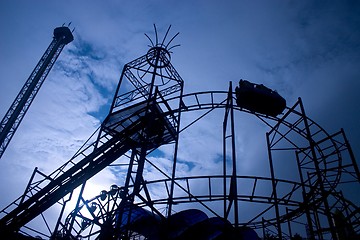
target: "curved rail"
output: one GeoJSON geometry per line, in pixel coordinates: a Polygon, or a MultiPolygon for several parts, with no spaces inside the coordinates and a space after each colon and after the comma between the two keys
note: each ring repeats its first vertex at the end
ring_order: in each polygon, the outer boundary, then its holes
{"type": "MultiPolygon", "coordinates": [[[[117,213],[122,200],[123,188],[117,186],[116,190],[104,191],[100,194],[88,200],[83,200],[79,207],[71,212],[66,219],[65,224],[66,231],[73,231],[78,234],[86,229],[80,224],[74,224],[73,229],[69,229],[72,220],[79,223],[85,220],[88,224],[101,226],[105,223],[107,218],[113,218],[117,213]],[[112,201],[111,204],[106,201],[112,201]]],[[[224,201],[224,195],[220,193],[214,194],[214,185],[222,183],[224,176],[203,176],[181,177],[175,179],[179,191],[183,193],[173,197],[173,203],[176,204],[224,201]],[[198,192],[194,191],[197,185],[197,181],[202,181],[204,180],[208,182],[208,187],[204,192],[204,189],[197,189],[198,192]]],[[[273,203],[273,198],[272,193],[262,195],[256,188],[262,184],[271,185],[271,178],[263,177],[241,176],[237,176],[237,181],[252,181],[252,185],[250,189],[250,194],[239,194],[236,200],[246,202],[253,202],[265,204],[269,206],[258,215],[265,213],[270,210],[273,203]]],[[[292,181],[277,179],[278,184],[286,185],[289,191],[281,196],[279,201],[281,205],[295,207],[300,206],[302,202],[291,198],[294,190],[302,190],[299,183],[292,181]]],[[[151,190],[157,189],[161,184],[164,190],[170,185],[171,178],[146,181],[146,187],[148,188],[150,196],[155,192],[151,190]]],[[[168,204],[169,195],[165,194],[161,197],[152,197],[151,205],[162,206],[168,204]]],[[[253,227],[260,228],[263,222],[259,221],[245,222],[241,225],[250,225],[253,227]]],[[[140,207],[146,207],[148,203],[140,202],[134,204],[140,207]]],[[[293,214],[292,219],[304,213],[299,211],[297,215],[293,214]]],[[[231,180],[231,176],[225,176],[227,181],[231,180]]],[[[215,216],[221,217],[214,212],[215,216]]],[[[269,222],[276,220],[270,219],[269,222]]],[[[206,210],[212,211],[210,208],[206,210]]]]}
{"type": "MultiPolygon", "coordinates": [[[[327,190],[332,191],[339,182],[341,174],[341,155],[336,143],[326,131],[313,121],[305,116],[305,114],[295,109],[296,104],[293,108],[287,108],[287,112],[280,118],[276,117],[272,117],[256,113],[234,106],[230,106],[237,110],[253,114],[270,127],[272,132],[280,126],[285,126],[288,130],[288,132],[293,131],[295,132],[304,139],[311,141],[317,151],[319,162],[318,162],[321,167],[323,181],[328,183],[327,190]],[[310,138],[299,124],[305,118],[312,129],[310,138]],[[329,153],[327,153],[328,149],[331,149],[331,154],[337,155],[337,159],[330,161],[326,160],[329,153]],[[299,119],[294,122],[289,121],[287,118],[290,114],[295,115],[299,119]],[[331,146],[323,147],[323,142],[330,142],[331,146]],[[337,170],[336,174],[332,173],[337,170]],[[268,122],[273,121],[273,124],[268,122]]],[[[189,112],[199,110],[211,111],[214,109],[230,107],[227,102],[229,93],[226,91],[210,91],[206,92],[202,92],[192,93],[170,98],[163,100],[159,99],[158,104],[170,105],[173,110],[164,111],[164,115],[173,115],[180,111],[183,112],[189,112]],[[177,102],[181,102],[180,109],[175,107],[177,102]]],[[[240,195],[237,199],[244,201],[257,201],[262,203],[266,200],[271,203],[271,198],[253,195],[250,199],[249,195],[240,195]]],[[[279,204],[291,204],[295,206],[300,204],[300,202],[295,200],[289,192],[284,196],[279,196],[279,204]]],[[[303,183],[309,189],[314,188],[310,180],[303,183]]],[[[313,199],[322,199],[318,192],[313,192],[314,196],[317,194],[313,199]]],[[[294,183],[293,188],[296,190],[300,188],[298,183],[294,183]]],[[[67,171],[58,171],[59,176],[62,176],[67,171]]],[[[219,195],[216,197],[225,200],[224,195],[219,195]]],[[[203,200],[207,198],[205,195],[198,200],[203,200]]],[[[281,182],[286,180],[274,180],[281,182]]],[[[234,93],[230,96],[234,98],[234,93]]],[[[257,179],[261,179],[259,176],[257,179]]]]}
{"type": "MultiPolygon", "coordinates": [[[[328,188],[335,188],[339,182],[341,177],[341,172],[342,160],[341,153],[337,145],[336,141],[333,140],[331,135],[325,131],[322,127],[295,108],[297,104],[293,108],[286,107],[287,111],[282,117],[272,117],[250,111],[239,107],[235,105],[231,106],[236,110],[252,114],[258,117],[260,120],[273,129],[276,129],[279,125],[286,126],[291,131],[295,131],[302,137],[310,142],[314,143],[314,148],[317,150],[318,156],[317,160],[321,168],[323,175],[323,181],[328,184],[328,188]],[[311,138],[309,140],[305,130],[299,126],[299,120],[304,119],[308,122],[309,129],[311,127],[311,138]],[[286,118],[291,114],[297,115],[298,119],[294,122],[289,122],[286,118]],[[327,157],[330,155],[336,155],[336,159],[327,161],[327,157]],[[265,120],[273,121],[277,124],[272,125],[265,120]],[[327,140],[331,141],[329,144],[327,140]],[[335,175],[333,171],[336,171],[335,175]]],[[[178,96],[161,101],[158,103],[164,103],[165,101],[170,105],[176,105],[170,103],[182,100],[182,105],[180,110],[183,112],[189,112],[199,110],[206,110],[210,111],[217,108],[224,108],[228,107],[227,103],[228,93],[227,91],[207,91],[203,92],[197,92],[183,95],[182,97],[178,96]]],[[[179,109],[174,109],[170,111],[164,113],[170,115],[179,110],[179,109]]],[[[235,93],[232,93],[233,102],[235,102],[235,93]]]]}
{"type": "MultiPolygon", "coordinates": [[[[74,232],[83,237],[95,235],[99,228],[101,228],[108,218],[114,218],[118,213],[118,207],[121,206],[123,188],[117,186],[116,190],[104,191],[100,194],[88,200],[83,200],[78,209],[73,210],[66,219],[65,224],[65,231],[74,232]],[[68,229],[72,220],[78,224],[72,225],[73,229],[68,229]],[[88,231],[85,235],[81,235],[84,230],[88,231]],[[81,223],[86,221],[86,227],[81,223]]],[[[177,186],[183,191],[184,195],[180,195],[173,197],[173,203],[177,204],[224,201],[224,196],[221,194],[214,194],[212,187],[214,183],[224,181],[224,176],[203,176],[181,177],[175,179],[177,186]],[[197,189],[199,193],[193,191],[193,186],[196,186],[198,181],[204,180],[208,182],[208,187],[204,193],[204,189],[197,189]]],[[[272,207],[272,193],[265,195],[260,194],[256,189],[257,183],[262,182],[271,185],[272,179],[265,177],[243,176],[237,176],[238,182],[252,180],[251,194],[238,194],[237,201],[261,203],[268,206],[256,217],[249,221],[240,223],[243,226],[250,226],[255,229],[259,229],[264,227],[264,222],[260,220],[260,216],[269,211],[272,207]]],[[[304,205],[301,201],[290,198],[296,190],[301,191],[301,187],[298,182],[279,179],[276,179],[277,183],[288,186],[289,191],[283,194],[280,198],[279,204],[284,206],[297,207],[297,208],[282,216],[280,221],[284,222],[295,219],[304,214],[304,205]]],[[[171,178],[146,181],[146,186],[149,190],[150,196],[153,184],[157,189],[160,183],[165,190],[170,184],[171,178]]],[[[165,194],[162,197],[152,198],[151,205],[164,206],[168,203],[169,195],[165,194]]],[[[265,227],[273,225],[278,219],[273,218],[266,220],[265,227]]],[[[348,208],[354,206],[349,200],[344,200],[344,206],[348,208]]],[[[147,207],[147,203],[143,202],[133,204],[139,207],[147,207]]],[[[330,193],[330,195],[340,201],[338,193],[330,193]]],[[[325,215],[326,209],[319,207],[318,212],[325,215]]],[[[313,202],[307,206],[318,207],[319,202],[313,202]]],[[[354,218],[358,220],[355,215],[359,212],[355,212],[348,218],[354,218]]],[[[230,180],[232,176],[225,176],[226,180],[230,180]]]]}

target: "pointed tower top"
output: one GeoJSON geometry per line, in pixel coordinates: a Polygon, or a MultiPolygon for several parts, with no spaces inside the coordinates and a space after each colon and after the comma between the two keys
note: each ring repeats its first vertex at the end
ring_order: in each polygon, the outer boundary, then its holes
{"type": "Polygon", "coordinates": [[[175,45],[170,45],[175,38],[179,35],[179,32],[177,33],[168,41],[167,40],[168,35],[171,28],[171,24],[168,28],[162,40],[159,39],[157,29],[155,23],[154,25],[155,37],[155,41],[153,41],[145,32],[145,36],[150,40],[151,45],[149,45],[150,48],[147,54],[147,60],[149,64],[153,67],[160,68],[166,67],[170,63],[171,57],[171,49],[180,46],[179,44],[175,45]]]}

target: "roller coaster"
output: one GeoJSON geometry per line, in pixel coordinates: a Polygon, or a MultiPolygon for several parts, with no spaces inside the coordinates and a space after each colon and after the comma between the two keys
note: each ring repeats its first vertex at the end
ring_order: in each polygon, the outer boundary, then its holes
{"type": "MultiPolygon", "coordinates": [[[[344,189],[351,187],[359,188],[360,175],[354,154],[343,130],[330,134],[306,115],[301,97],[292,106],[278,105],[274,111],[259,97],[252,98],[253,95],[240,95],[241,85],[234,88],[231,81],[227,90],[185,93],[183,80],[171,64],[172,42],[178,34],[167,41],[170,27],[161,41],[155,28],[155,41],[150,40],[151,46],[146,54],[124,65],[109,113],[99,128],[70,159],[49,175],[35,169],[24,194],[0,211],[0,235],[12,239],[132,239],[293,239],[298,231],[308,239],[358,239],[360,231],[360,212],[358,206],[345,196],[344,189]],[[183,133],[191,134],[191,129],[215,112],[221,117],[219,138],[222,143],[222,155],[218,160],[219,171],[215,174],[178,176],[178,169],[183,160],[179,155],[183,133]],[[265,126],[265,147],[266,157],[259,168],[267,169],[268,175],[240,175],[238,165],[241,161],[236,134],[240,132],[238,124],[246,113],[265,126]],[[89,180],[107,167],[119,176],[119,182],[89,199],[84,199],[83,194],[89,180]],[[165,164],[158,154],[164,146],[173,151],[165,164]],[[56,221],[47,220],[46,213],[55,209],[59,215],[56,221]],[[68,203],[75,200],[74,206],[68,203]],[[186,122],[182,120],[186,114],[186,122]]],[[[198,141],[208,141],[199,136],[198,141]]],[[[261,88],[271,93],[271,89],[261,88]]],[[[256,90],[255,95],[263,93],[256,90]]]]}

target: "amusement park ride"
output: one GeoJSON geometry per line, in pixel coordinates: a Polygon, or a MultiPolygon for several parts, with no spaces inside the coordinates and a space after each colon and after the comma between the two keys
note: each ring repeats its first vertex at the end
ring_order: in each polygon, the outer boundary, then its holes
{"type": "Polygon", "coordinates": [[[262,85],[243,80],[234,89],[230,81],[228,91],[215,91],[184,93],[184,82],[171,63],[171,50],[178,45],[171,45],[178,33],[168,40],[169,28],[161,40],[155,28],[155,41],[146,35],[152,44],[146,54],[126,64],[123,69],[109,113],[99,128],[71,159],[49,174],[43,173],[35,169],[23,195],[0,211],[0,235],[2,239],[33,239],[37,237],[48,239],[261,239],[293,239],[300,228],[308,239],[358,239],[360,232],[360,212],[358,206],[345,197],[342,190],[348,183],[359,188],[360,175],[352,150],[343,130],[330,134],[307,116],[301,98],[292,106],[287,107],[284,99],[276,92],[262,85]],[[206,117],[209,113],[220,110],[223,114],[222,129],[223,155],[221,161],[222,173],[217,175],[191,176],[177,176],[179,146],[181,133],[206,117]],[[236,137],[237,123],[234,116],[239,112],[252,115],[267,127],[266,138],[267,158],[263,167],[269,169],[269,176],[244,176],[238,174],[236,137]],[[90,199],[85,199],[83,195],[87,181],[104,169],[111,167],[124,174],[124,179],[90,199]],[[158,148],[165,145],[173,146],[172,167],[166,169],[154,159],[158,148]],[[292,178],[279,178],[280,165],[284,160],[297,166],[292,178]],[[58,210],[58,219],[52,226],[45,213],[54,208],[58,210]],[[181,116],[190,112],[201,112],[200,116],[184,124],[181,116]],[[243,206],[253,206],[254,214],[245,219],[243,206]],[[159,179],[151,178],[146,172],[149,167],[158,172],[159,179]],[[75,207],[69,208],[71,198],[75,200],[75,207]]]}

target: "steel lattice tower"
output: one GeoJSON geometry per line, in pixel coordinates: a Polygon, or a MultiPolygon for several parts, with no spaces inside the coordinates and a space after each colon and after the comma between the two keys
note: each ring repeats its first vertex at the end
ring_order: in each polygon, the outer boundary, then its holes
{"type": "MultiPolygon", "coordinates": [[[[163,39],[159,39],[155,28],[156,42],[149,39],[152,45],[146,54],[124,65],[108,115],[99,127],[71,159],[49,174],[42,172],[36,168],[23,194],[0,211],[0,236],[10,239],[32,239],[37,238],[70,240],[77,239],[152,239],[156,240],[195,239],[258,239],[259,235],[266,239],[296,239],[298,229],[306,233],[308,239],[352,239],[360,234],[360,208],[347,198],[344,189],[350,186],[359,189],[360,173],[352,150],[343,130],[330,134],[307,116],[301,98],[291,107],[286,107],[283,114],[273,116],[249,109],[238,104],[239,96],[230,81],[228,90],[184,93],[184,81],[171,63],[171,49],[178,45],[170,46],[176,35],[166,42],[170,26],[163,39]],[[178,152],[188,148],[180,145],[184,131],[215,111],[222,114],[218,131],[222,152],[216,172],[180,175],[178,170],[184,160],[178,152]],[[265,153],[261,161],[261,168],[268,169],[268,174],[241,175],[237,165],[246,158],[239,154],[237,135],[242,130],[238,124],[243,114],[250,114],[266,126],[264,149],[265,153]],[[85,188],[92,188],[88,181],[106,168],[118,176],[117,182],[90,199],[86,199],[85,188]],[[171,148],[169,159],[156,157],[158,148],[164,145],[171,148]],[[57,222],[51,214],[47,215],[52,210],[58,214],[57,222]],[[74,205],[69,201],[76,200],[74,205]]],[[[201,135],[196,138],[206,141],[201,135]]],[[[200,156],[202,161],[209,160],[200,156]]]]}
{"type": "MultiPolygon", "coordinates": [[[[125,184],[130,192],[126,196],[127,201],[132,202],[136,198],[142,198],[141,192],[145,184],[142,178],[142,172],[146,155],[161,145],[166,144],[173,144],[177,142],[181,103],[180,99],[175,99],[177,109],[173,111],[164,98],[169,98],[182,95],[183,81],[180,76],[170,62],[169,43],[178,35],[176,34],[166,45],[157,41],[146,54],[125,65],[108,117],[104,121],[96,135],[94,142],[85,144],[69,161],[47,176],[36,168],[23,195],[0,212],[6,214],[0,221],[0,235],[12,234],[17,231],[52,206],[63,201],[62,199],[80,185],[83,189],[87,180],[108,166],[120,157],[131,151],[129,174],[125,184]],[[132,91],[123,93],[120,88],[124,78],[132,84],[132,91]],[[164,112],[169,112],[166,116],[164,112]]],[[[67,200],[61,203],[65,207],[67,200]]],[[[90,136],[89,140],[94,141],[90,136]]]]}
{"type": "Polygon", "coordinates": [[[1,122],[0,129],[0,159],[3,154],[14,134],[21,122],[40,88],[54,64],[59,56],[65,45],[71,42],[74,38],[72,33],[68,27],[62,26],[54,29],[52,41],[39,61],[27,80],[7,112],[1,122]]]}

